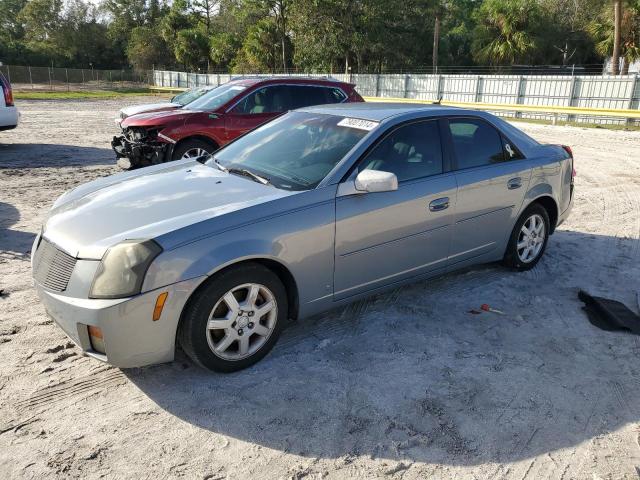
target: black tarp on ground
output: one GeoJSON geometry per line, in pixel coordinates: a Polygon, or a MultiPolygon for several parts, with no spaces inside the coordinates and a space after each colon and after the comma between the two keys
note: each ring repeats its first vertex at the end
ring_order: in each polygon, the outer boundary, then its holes
{"type": "Polygon", "coordinates": [[[620,330],[626,330],[636,334],[640,335],[640,316],[635,313],[622,303],[617,301],[599,297],[592,296],[581,290],[578,296],[586,305],[582,308],[587,314],[589,321],[595,326],[601,329],[609,331],[620,330]]]}

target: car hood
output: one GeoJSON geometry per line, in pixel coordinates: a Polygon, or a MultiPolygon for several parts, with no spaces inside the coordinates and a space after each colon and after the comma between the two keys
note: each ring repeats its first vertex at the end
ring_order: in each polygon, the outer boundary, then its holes
{"type": "Polygon", "coordinates": [[[100,259],[109,247],[128,239],[144,239],[153,238],[196,223],[296,193],[260,184],[247,178],[229,174],[193,161],[180,161],[107,177],[83,185],[65,194],[55,202],[44,227],[44,237],[77,258],[100,259]]]}
{"type": "Polygon", "coordinates": [[[126,117],[143,113],[154,112],[177,109],[183,106],[177,103],[166,102],[158,103],[138,105],[131,106],[123,108],[119,111],[126,117]]]}
{"type": "Polygon", "coordinates": [[[183,108],[178,109],[155,112],[142,113],[125,118],[121,123],[122,128],[125,128],[135,126],[139,127],[160,126],[175,122],[183,122],[189,117],[203,113],[201,112],[183,108]]]}

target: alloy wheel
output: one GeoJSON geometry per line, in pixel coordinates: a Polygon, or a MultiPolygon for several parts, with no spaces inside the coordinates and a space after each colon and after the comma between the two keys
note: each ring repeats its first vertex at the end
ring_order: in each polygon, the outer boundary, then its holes
{"type": "Polygon", "coordinates": [[[207,151],[201,148],[193,148],[188,150],[183,154],[181,158],[182,160],[187,159],[192,159],[207,155],[209,154],[207,151]]]}
{"type": "Polygon", "coordinates": [[[544,245],[546,234],[546,229],[544,220],[540,214],[532,214],[523,224],[518,235],[518,239],[516,248],[519,259],[524,263],[530,263],[536,259],[540,253],[544,245]]]}
{"type": "Polygon", "coordinates": [[[209,316],[206,328],[207,341],[210,349],[217,356],[225,360],[240,360],[252,355],[262,348],[274,330],[277,319],[277,303],[274,294],[264,285],[249,283],[237,286],[230,290],[221,298],[216,303],[209,316]]]}

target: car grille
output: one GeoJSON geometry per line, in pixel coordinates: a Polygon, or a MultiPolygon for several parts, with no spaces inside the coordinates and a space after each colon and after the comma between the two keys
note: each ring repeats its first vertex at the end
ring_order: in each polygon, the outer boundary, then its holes
{"type": "Polygon", "coordinates": [[[65,291],[77,260],[73,257],[63,251],[47,240],[43,238],[40,243],[35,253],[33,265],[33,274],[34,278],[39,284],[48,289],[59,292],[65,291]]]}

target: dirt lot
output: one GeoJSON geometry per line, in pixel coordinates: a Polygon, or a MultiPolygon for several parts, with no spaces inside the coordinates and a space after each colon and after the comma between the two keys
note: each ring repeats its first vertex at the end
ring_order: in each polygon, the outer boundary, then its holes
{"type": "Polygon", "coordinates": [[[117,170],[108,142],[115,129],[112,119],[122,102],[112,101],[20,102],[24,123],[16,130],[0,134],[0,289],[5,289],[0,301],[0,478],[150,478],[179,477],[212,479],[279,478],[495,478],[526,479],[637,478],[640,465],[640,337],[601,331],[589,324],[577,298],[579,288],[621,300],[636,309],[640,287],[640,133],[521,124],[522,128],[542,141],[571,144],[577,158],[577,199],[571,219],[552,237],[545,257],[534,270],[520,275],[494,264],[396,290],[301,323],[287,330],[272,353],[254,368],[232,375],[209,374],[191,365],[180,353],[174,364],[122,371],[83,356],[46,315],[31,286],[28,250],[51,202],[67,188],[117,170]],[[507,315],[466,313],[487,301],[507,315]]]}

